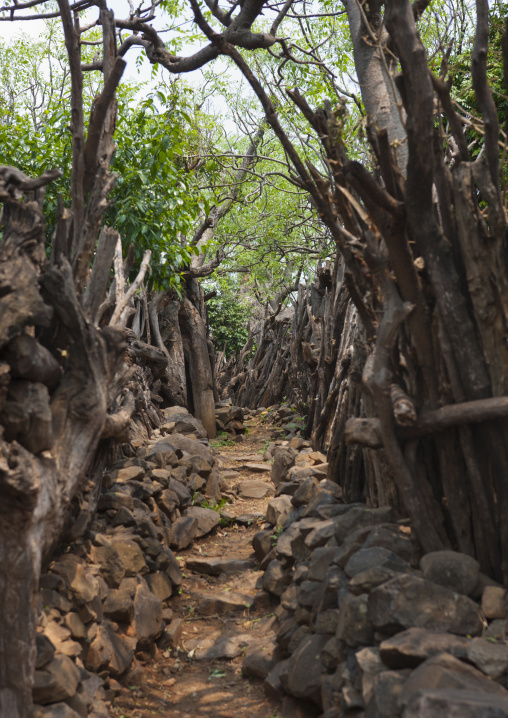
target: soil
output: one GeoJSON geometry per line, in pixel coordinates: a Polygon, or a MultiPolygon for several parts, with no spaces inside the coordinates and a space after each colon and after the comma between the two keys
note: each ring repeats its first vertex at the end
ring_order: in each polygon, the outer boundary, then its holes
{"type": "Polygon", "coordinates": [[[240,499],[234,491],[234,486],[245,479],[257,479],[271,485],[269,472],[254,471],[241,467],[248,462],[259,463],[271,431],[256,417],[246,421],[247,433],[239,443],[221,440],[210,442],[218,454],[219,466],[229,485],[227,493],[235,498],[221,509],[225,514],[240,518],[240,524],[235,521],[222,525],[178,554],[184,577],[180,593],[171,598],[170,606],[174,614],[183,620],[183,631],[176,647],[164,649],[154,646],[152,655],[137,654],[132,669],[119,685],[111,685],[118,691],[112,705],[112,717],[145,718],[156,716],[170,718],[279,718],[280,704],[265,697],[261,681],[243,678],[240,668],[245,655],[250,651],[268,649],[273,640],[276,604],[267,603],[248,609],[248,597],[238,611],[203,616],[207,596],[227,597],[242,594],[252,598],[257,592],[262,574],[255,566],[251,543],[253,535],[263,526],[266,504],[269,499],[240,499]],[[254,567],[238,573],[223,574],[217,577],[195,573],[186,568],[187,562],[197,558],[251,559],[254,567]],[[197,660],[200,650],[223,639],[240,635],[239,655],[232,659],[221,658],[197,660]],[[228,471],[238,471],[238,476],[229,476],[228,471]]]}

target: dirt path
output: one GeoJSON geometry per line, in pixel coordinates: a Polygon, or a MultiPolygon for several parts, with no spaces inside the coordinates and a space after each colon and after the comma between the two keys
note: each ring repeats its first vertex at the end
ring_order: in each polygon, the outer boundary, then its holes
{"type": "MultiPolygon", "coordinates": [[[[223,513],[236,518],[227,525],[222,525],[213,533],[199,540],[178,555],[184,576],[181,592],[171,599],[171,609],[181,620],[179,630],[166,650],[155,647],[153,656],[136,655],[138,660],[121,686],[113,704],[113,716],[128,718],[146,718],[154,716],[189,718],[278,718],[280,711],[277,703],[266,698],[261,684],[250,682],[241,676],[241,665],[245,654],[257,647],[268,648],[273,641],[274,605],[254,599],[261,574],[255,567],[251,543],[253,535],[262,525],[267,499],[235,499],[224,507],[223,513]],[[215,576],[201,572],[217,569],[217,559],[238,560],[246,564],[221,564],[221,568],[232,569],[215,576]]],[[[270,484],[269,473],[246,468],[245,464],[262,462],[261,455],[270,437],[269,430],[256,417],[246,422],[248,432],[240,444],[214,442],[221,470],[231,488],[240,481],[253,478],[270,484]]]]}

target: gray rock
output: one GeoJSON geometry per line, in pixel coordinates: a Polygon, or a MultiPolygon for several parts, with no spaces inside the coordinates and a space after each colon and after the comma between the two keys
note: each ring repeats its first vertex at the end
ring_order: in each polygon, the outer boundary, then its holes
{"type": "Polygon", "coordinates": [[[234,659],[244,653],[247,646],[255,640],[251,634],[242,634],[236,636],[225,638],[221,638],[217,640],[211,645],[198,646],[195,651],[194,656],[196,660],[234,659]]]}
{"type": "Polygon", "coordinates": [[[366,703],[366,718],[399,718],[401,714],[401,709],[399,705],[399,700],[402,689],[408,677],[407,672],[395,671],[383,671],[373,676],[371,686],[371,694],[369,699],[366,703]]]}
{"type": "Polygon", "coordinates": [[[34,706],[34,718],[82,718],[82,714],[77,712],[69,705],[67,703],[60,702],[41,708],[37,706],[34,706]]]}
{"type": "Polygon", "coordinates": [[[311,500],[318,490],[318,480],[311,476],[303,481],[303,482],[293,494],[292,502],[295,507],[305,506],[308,505],[311,500]]]}
{"type": "Polygon", "coordinates": [[[195,439],[177,434],[173,434],[158,441],[150,448],[148,456],[152,456],[157,454],[174,453],[181,456],[184,452],[192,456],[196,454],[200,456],[211,465],[215,465],[215,460],[209,448],[195,439]]]}
{"type": "Polygon", "coordinates": [[[508,718],[508,698],[463,690],[424,690],[413,697],[404,711],[403,718],[508,718]]]}
{"type": "Polygon", "coordinates": [[[257,562],[261,562],[272,549],[273,545],[272,541],[273,529],[270,528],[259,531],[253,536],[252,543],[257,562]]]}
{"type": "Polygon", "coordinates": [[[296,523],[290,525],[291,526],[276,537],[276,549],[277,557],[293,558],[293,541],[296,541],[301,532],[296,523]]]}
{"type": "Polygon", "coordinates": [[[367,645],[372,643],[374,635],[374,629],[369,616],[368,603],[368,596],[365,594],[358,596],[347,594],[341,603],[337,628],[336,637],[351,647],[355,647],[361,645],[367,645]]]}
{"type": "Polygon", "coordinates": [[[396,577],[399,572],[380,566],[378,567],[374,567],[356,574],[350,581],[349,585],[349,589],[353,594],[358,595],[369,592],[378,586],[396,577]]]}
{"type": "Polygon", "coordinates": [[[507,612],[507,593],[504,588],[497,586],[485,586],[482,593],[481,604],[483,613],[487,619],[502,619],[506,618],[507,612]]]}
{"type": "Polygon", "coordinates": [[[241,482],[238,486],[238,492],[240,497],[245,498],[250,498],[259,499],[264,498],[269,495],[273,496],[274,490],[270,484],[260,480],[250,479],[241,482]]]}
{"type": "Polygon", "coordinates": [[[247,678],[252,677],[264,680],[276,664],[276,662],[273,656],[273,651],[267,650],[265,647],[259,648],[247,654],[242,663],[242,675],[247,678]]]}
{"type": "Polygon", "coordinates": [[[348,511],[336,519],[335,530],[335,535],[339,544],[346,539],[347,536],[359,527],[375,526],[380,524],[393,522],[396,517],[394,510],[390,507],[382,507],[374,509],[363,506],[352,506],[348,511]]]}
{"type": "Polygon", "coordinates": [[[252,596],[245,594],[232,592],[221,595],[209,595],[203,596],[198,600],[196,609],[199,614],[204,615],[223,615],[229,613],[248,610],[252,603],[252,596]]]}
{"type": "Polygon", "coordinates": [[[281,596],[291,582],[291,576],[289,572],[283,568],[282,564],[277,560],[272,560],[269,564],[263,576],[262,583],[265,590],[274,595],[281,596]]]}
{"type": "Polygon", "coordinates": [[[36,633],[36,668],[38,669],[42,668],[46,665],[53,659],[55,652],[55,648],[50,639],[42,633],[36,633]]]}
{"type": "Polygon", "coordinates": [[[32,692],[34,702],[43,705],[64,701],[74,695],[77,689],[80,679],[80,675],[79,670],[75,664],[69,657],[60,654],[53,657],[53,659],[40,670],[36,670],[32,692]]]}
{"type": "Polygon", "coordinates": [[[452,551],[438,551],[427,554],[421,559],[420,564],[424,578],[451,589],[461,594],[468,595],[473,592],[478,582],[480,571],[478,561],[470,556],[460,553],[452,551]]]}
{"type": "Polygon", "coordinates": [[[89,647],[85,662],[85,665],[88,670],[98,673],[101,669],[106,669],[114,676],[120,676],[130,665],[133,658],[133,647],[129,641],[121,636],[115,633],[113,625],[108,621],[103,621],[97,628],[97,632],[89,647]]]}
{"type": "Polygon", "coordinates": [[[124,566],[126,576],[134,576],[140,573],[148,572],[147,566],[142,552],[139,546],[135,541],[125,538],[114,538],[111,542],[112,546],[117,552],[124,566]]]}
{"type": "Polygon", "coordinates": [[[449,633],[435,631],[419,628],[411,628],[396,634],[391,638],[382,641],[380,645],[380,655],[384,664],[390,668],[396,669],[401,668],[414,668],[432,656],[445,652],[455,657],[463,660],[467,659],[467,651],[469,643],[469,639],[449,633]]]}
{"type": "Polygon", "coordinates": [[[322,707],[321,692],[321,675],[323,671],[323,666],[321,660],[321,653],[328,639],[321,635],[309,635],[292,655],[289,660],[287,671],[287,679],[282,679],[284,689],[291,695],[297,698],[304,698],[312,701],[318,706],[322,707]]]}
{"type": "Polygon", "coordinates": [[[411,570],[409,564],[394,553],[386,548],[374,546],[370,548],[362,548],[351,556],[344,569],[348,576],[353,577],[362,572],[377,567],[384,567],[396,571],[404,572],[411,570]]]}
{"type": "Polygon", "coordinates": [[[147,575],[146,579],[151,592],[155,594],[162,602],[168,599],[173,593],[171,580],[165,572],[157,572],[152,574],[147,575]]]}
{"type": "Polygon", "coordinates": [[[125,567],[119,554],[113,546],[110,545],[106,546],[93,546],[91,552],[92,561],[100,567],[100,573],[110,587],[118,587],[125,575],[125,567]]]}
{"type": "Polygon", "coordinates": [[[184,516],[177,519],[173,522],[169,531],[169,541],[171,548],[172,548],[178,551],[189,546],[197,535],[199,530],[198,526],[198,522],[196,518],[184,516]]]}
{"type": "Polygon", "coordinates": [[[395,524],[382,524],[372,528],[362,547],[363,548],[382,547],[391,551],[408,563],[411,563],[413,559],[413,546],[410,533],[406,528],[395,524]]]}
{"type": "Polygon", "coordinates": [[[82,564],[80,559],[76,556],[72,554],[67,554],[60,558],[57,562],[53,562],[50,567],[52,571],[64,578],[66,585],[71,591],[78,603],[87,603],[93,601],[98,594],[99,590],[98,581],[82,564]]]}
{"type": "Polygon", "coordinates": [[[400,694],[400,705],[406,705],[414,695],[423,690],[471,690],[499,695],[508,700],[508,692],[498,684],[488,678],[472,666],[446,653],[442,653],[429,659],[416,668],[409,677],[400,694]]]}
{"type": "Polygon", "coordinates": [[[267,696],[275,700],[280,700],[284,695],[284,690],[282,684],[282,676],[286,676],[287,674],[289,659],[287,659],[277,663],[267,676],[263,683],[264,690],[267,696]]]}
{"type": "Polygon", "coordinates": [[[270,500],[267,505],[266,514],[266,521],[274,526],[279,527],[283,525],[286,519],[293,508],[291,501],[291,497],[286,495],[281,495],[270,500]]]}
{"type": "Polygon", "coordinates": [[[317,548],[326,544],[331,538],[335,536],[335,519],[331,518],[320,522],[317,527],[310,532],[305,539],[306,546],[312,551],[317,548]]]}
{"type": "Polygon", "coordinates": [[[186,568],[195,572],[213,576],[218,576],[224,574],[253,570],[254,564],[251,560],[245,559],[211,558],[194,558],[186,560],[186,568]]]}
{"type": "Polygon", "coordinates": [[[324,580],[329,568],[335,557],[338,549],[335,547],[317,547],[312,553],[310,558],[308,579],[313,580],[320,581],[324,580]]]}
{"type": "Polygon", "coordinates": [[[271,480],[276,487],[287,479],[287,475],[290,468],[294,465],[296,457],[299,453],[294,449],[288,446],[286,447],[277,447],[274,452],[273,456],[274,460],[271,470],[271,480]]]}
{"type": "Polygon", "coordinates": [[[302,699],[297,700],[289,696],[285,696],[282,701],[281,718],[318,718],[322,711],[315,705],[309,701],[302,699]]]}
{"type": "Polygon", "coordinates": [[[467,659],[485,674],[497,681],[507,677],[508,666],[508,646],[505,642],[501,643],[493,642],[483,638],[474,638],[468,643],[467,650],[467,659]]]}
{"type": "Polygon", "coordinates": [[[136,590],[136,580],[133,578],[127,578],[122,581],[118,589],[111,589],[103,604],[103,611],[105,616],[115,621],[121,621],[130,622],[133,613],[134,605],[134,597],[136,590]]]}
{"type": "Polygon", "coordinates": [[[199,538],[209,533],[220,524],[220,514],[212,509],[209,509],[196,506],[191,506],[185,510],[185,516],[197,519],[198,527],[196,537],[199,538]]]}
{"type": "Polygon", "coordinates": [[[128,634],[136,639],[136,644],[138,648],[150,645],[160,634],[162,630],[162,603],[160,598],[150,591],[146,584],[143,580],[137,587],[134,599],[134,608],[131,623],[128,630],[128,634]]]}
{"type": "Polygon", "coordinates": [[[447,631],[461,635],[477,635],[481,630],[482,626],[478,613],[478,605],[468,598],[442,586],[411,574],[403,574],[375,588],[369,595],[369,616],[376,629],[384,633],[390,634],[413,626],[435,630],[447,631]]]}

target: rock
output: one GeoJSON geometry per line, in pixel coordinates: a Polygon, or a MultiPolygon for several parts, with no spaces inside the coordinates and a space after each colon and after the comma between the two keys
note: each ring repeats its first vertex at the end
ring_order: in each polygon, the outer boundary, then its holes
{"type": "Polygon", "coordinates": [[[132,512],[125,507],[121,507],[117,513],[111,524],[114,527],[119,526],[123,526],[127,528],[132,527],[136,525],[136,519],[132,512]]]}
{"type": "Polygon", "coordinates": [[[73,612],[68,612],[64,617],[64,622],[66,626],[69,630],[73,638],[77,639],[82,640],[86,638],[87,634],[86,628],[83,622],[77,613],[73,612]]]}
{"type": "Polygon", "coordinates": [[[169,532],[169,541],[171,548],[176,549],[177,551],[185,548],[189,546],[197,535],[199,530],[197,519],[189,516],[177,518],[171,526],[169,532]]]}
{"type": "Polygon", "coordinates": [[[400,694],[400,704],[405,705],[418,692],[424,690],[471,690],[503,696],[508,700],[508,692],[498,684],[488,678],[475,668],[446,653],[442,653],[429,659],[416,668],[409,677],[400,694]]]}
{"type": "Polygon", "coordinates": [[[362,547],[363,548],[382,547],[391,551],[408,563],[411,564],[413,557],[413,546],[410,533],[406,527],[399,526],[398,524],[383,524],[372,527],[362,547]]]}
{"type": "Polygon", "coordinates": [[[287,674],[289,659],[286,659],[277,663],[267,676],[263,683],[263,687],[266,695],[274,700],[280,700],[284,695],[284,690],[282,686],[282,682],[281,677],[287,674]]]}
{"type": "Polygon", "coordinates": [[[260,463],[251,462],[244,464],[241,468],[254,472],[262,473],[271,471],[272,465],[268,463],[260,463]]]}
{"type": "Polygon", "coordinates": [[[370,684],[370,697],[366,705],[365,718],[396,718],[401,715],[399,704],[399,698],[403,687],[407,679],[407,672],[395,671],[383,671],[374,675],[370,684]]]}
{"type": "Polygon", "coordinates": [[[240,497],[245,498],[253,498],[258,499],[263,498],[274,493],[273,487],[269,484],[260,480],[244,480],[238,486],[238,492],[240,497]]]}
{"type": "Polygon", "coordinates": [[[508,646],[505,642],[501,643],[492,642],[484,638],[474,638],[469,641],[467,648],[467,659],[485,674],[497,681],[506,677],[508,669],[508,646]]]}
{"type": "Polygon", "coordinates": [[[257,562],[261,562],[265,557],[273,548],[272,538],[273,534],[273,529],[269,528],[257,532],[253,537],[252,541],[252,545],[257,562]]]}
{"type": "Polygon", "coordinates": [[[80,679],[79,669],[69,657],[60,654],[55,656],[43,669],[35,671],[35,677],[32,692],[34,702],[43,705],[64,701],[74,695],[77,689],[80,679]]]}
{"type": "Polygon", "coordinates": [[[282,495],[270,500],[267,505],[266,514],[266,521],[276,527],[282,526],[289,514],[293,508],[291,501],[291,497],[286,495],[282,495]]]}
{"type": "Polygon", "coordinates": [[[303,482],[294,493],[292,498],[292,502],[295,507],[298,507],[308,505],[311,500],[318,490],[318,480],[312,476],[303,481],[303,482]]]}
{"type": "Polygon", "coordinates": [[[463,660],[467,659],[467,649],[470,641],[463,637],[444,632],[433,631],[420,628],[410,628],[380,643],[380,655],[384,664],[390,668],[396,669],[401,668],[414,668],[432,656],[445,652],[463,660]]]}
{"type": "Polygon", "coordinates": [[[318,718],[321,712],[314,704],[308,701],[300,699],[296,700],[289,696],[285,696],[282,703],[281,718],[318,718]]]}
{"type": "Polygon", "coordinates": [[[171,477],[171,472],[166,469],[155,468],[151,472],[151,476],[150,474],[151,479],[157,482],[163,486],[163,487],[167,487],[169,481],[171,477]]]}
{"type": "Polygon", "coordinates": [[[186,560],[186,568],[195,572],[213,576],[218,576],[222,574],[233,573],[251,570],[254,568],[254,564],[251,560],[245,559],[211,558],[194,558],[186,560]]]}
{"type": "Polygon", "coordinates": [[[126,576],[134,576],[139,573],[143,573],[148,570],[146,564],[143,554],[139,546],[135,541],[125,538],[120,539],[114,538],[111,542],[112,546],[117,552],[124,566],[126,576]]]}
{"type": "Polygon", "coordinates": [[[100,572],[109,587],[118,587],[125,575],[125,567],[119,554],[113,546],[92,546],[91,555],[92,561],[100,566],[100,572]]]}
{"type": "Polygon", "coordinates": [[[186,435],[187,434],[194,434],[197,438],[207,439],[207,434],[201,422],[191,415],[180,412],[180,413],[173,415],[170,422],[163,424],[160,428],[161,434],[166,434],[165,428],[169,425],[173,424],[171,431],[166,433],[174,434],[173,433],[186,435]]]}
{"type": "Polygon", "coordinates": [[[184,452],[192,456],[197,454],[212,466],[215,464],[215,460],[209,448],[195,439],[177,434],[172,435],[156,442],[149,450],[149,457],[159,453],[164,454],[168,452],[183,455],[184,452]]]}
{"type": "Polygon", "coordinates": [[[478,561],[470,556],[453,551],[438,551],[427,554],[421,559],[420,564],[424,578],[433,582],[451,589],[456,592],[461,594],[468,595],[473,592],[478,582],[480,571],[478,561]]]}
{"type": "Polygon", "coordinates": [[[482,611],[487,619],[502,619],[506,618],[507,612],[507,593],[505,589],[497,586],[485,586],[482,594],[481,603],[482,611]]]}
{"type": "Polygon", "coordinates": [[[136,590],[136,580],[132,578],[127,578],[122,581],[118,589],[114,589],[110,590],[103,604],[103,611],[106,616],[114,621],[119,621],[130,622],[133,614],[134,606],[134,597],[136,590]]]}
{"type": "Polygon", "coordinates": [[[462,635],[477,635],[482,627],[478,612],[478,605],[470,599],[447,588],[414,575],[403,574],[375,588],[369,595],[369,616],[376,629],[387,634],[392,634],[405,628],[416,627],[445,631],[462,635]]]}
{"type": "Polygon", "coordinates": [[[141,466],[132,465],[108,472],[108,475],[113,482],[119,483],[125,483],[131,481],[143,480],[145,473],[145,469],[141,466]]]}
{"type": "Polygon", "coordinates": [[[327,573],[329,568],[335,557],[338,549],[334,546],[330,547],[326,546],[321,546],[312,552],[312,560],[309,567],[309,572],[307,578],[311,581],[323,581],[327,573]]]}
{"type": "Polygon", "coordinates": [[[277,447],[274,452],[273,456],[274,460],[271,469],[271,480],[277,488],[282,482],[286,480],[289,469],[294,465],[296,457],[299,453],[294,449],[288,446],[286,447],[277,447]]]}
{"type": "Polygon", "coordinates": [[[374,677],[386,670],[380,658],[379,649],[369,646],[356,652],[355,657],[356,663],[361,671],[362,681],[362,696],[364,705],[367,706],[372,697],[374,677]]]}
{"type": "Polygon", "coordinates": [[[170,579],[166,573],[162,572],[157,572],[152,574],[147,575],[146,579],[151,592],[155,594],[162,602],[170,598],[173,592],[172,589],[172,584],[170,579]]]}
{"type": "Polygon", "coordinates": [[[228,613],[248,610],[252,602],[252,597],[246,594],[232,592],[221,595],[209,595],[203,596],[198,600],[196,608],[197,612],[202,615],[222,615],[228,613]]]}
{"type": "Polygon", "coordinates": [[[35,667],[38,669],[42,668],[46,665],[53,659],[55,652],[55,648],[50,639],[42,633],[36,633],[36,662],[35,667]]]}
{"type": "Polygon", "coordinates": [[[277,542],[275,543],[277,556],[278,558],[282,557],[286,557],[289,559],[293,559],[293,542],[298,539],[301,533],[296,522],[287,529],[278,535],[278,538],[275,534],[272,539],[277,542]]]}
{"type": "Polygon", "coordinates": [[[175,617],[165,629],[165,636],[170,647],[175,648],[179,645],[181,640],[184,628],[184,622],[182,618],[175,617]]]}
{"type": "Polygon", "coordinates": [[[282,680],[284,689],[291,695],[297,698],[309,699],[321,708],[321,675],[323,671],[323,666],[321,660],[321,652],[327,642],[327,637],[320,635],[309,635],[300,645],[296,651],[290,657],[287,669],[287,680],[282,680]]]}
{"type": "Polygon", "coordinates": [[[322,546],[335,536],[335,519],[332,518],[321,522],[309,533],[305,539],[305,545],[312,551],[318,547],[322,546]]]}
{"type": "MultiPolygon", "coordinates": [[[[82,714],[77,712],[69,705],[67,703],[59,702],[39,709],[35,706],[34,718],[82,718],[82,714]]],[[[88,715],[85,712],[84,716],[88,715]]]]}
{"type": "Polygon", "coordinates": [[[57,561],[52,563],[50,567],[52,571],[63,577],[67,586],[72,592],[76,600],[80,603],[87,603],[92,601],[97,595],[99,590],[97,580],[90,572],[86,571],[84,567],[74,555],[68,554],[57,561]]]}
{"type": "Polygon", "coordinates": [[[351,647],[355,647],[361,645],[367,645],[373,641],[374,629],[369,617],[368,600],[368,596],[365,594],[358,596],[347,594],[341,604],[338,619],[336,637],[351,647]]]}
{"type": "Polygon", "coordinates": [[[281,596],[291,581],[291,575],[283,568],[281,563],[277,560],[272,560],[269,564],[263,576],[262,583],[265,590],[274,595],[281,596]]]}
{"type": "Polygon", "coordinates": [[[134,607],[132,620],[128,630],[128,634],[136,639],[138,648],[149,645],[159,636],[162,630],[162,603],[160,598],[150,591],[143,580],[137,587],[134,599],[134,607]]]}
{"type": "Polygon", "coordinates": [[[413,697],[404,711],[404,718],[508,718],[508,698],[463,690],[424,690],[413,697]]]}
{"type": "Polygon", "coordinates": [[[345,540],[347,536],[360,527],[374,526],[380,524],[393,522],[395,518],[395,513],[393,509],[387,506],[374,509],[361,505],[352,505],[344,514],[337,517],[335,525],[335,535],[339,545],[345,540]]]}
{"type": "Polygon", "coordinates": [[[370,548],[363,548],[353,554],[343,569],[348,576],[353,577],[362,572],[374,568],[385,568],[401,572],[409,571],[411,569],[410,565],[396,554],[386,548],[374,546],[370,548]]]}
{"type": "Polygon", "coordinates": [[[349,589],[353,594],[358,595],[365,593],[370,593],[371,590],[395,577],[399,572],[381,566],[379,567],[374,567],[356,574],[349,583],[349,589]]]}
{"type": "Polygon", "coordinates": [[[50,589],[42,588],[39,593],[39,595],[42,605],[46,610],[54,608],[59,610],[62,614],[70,610],[72,606],[71,602],[58,592],[50,589]]]}
{"type": "Polygon", "coordinates": [[[194,658],[199,661],[203,660],[232,659],[237,657],[244,653],[247,646],[254,640],[251,634],[242,634],[236,636],[218,639],[210,645],[206,645],[199,646],[195,649],[194,658]]]}
{"type": "Polygon", "coordinates": [[[196,506],[191,506],[185,510],[185,516],[197,519],[197,530],[196,537],[199,538],[209,533],[220,524],[220,514],[216,511],[209,509],[196,506]]]}
{"type": "Polygon", "coordinates": [[[97,632],[95,637],[91,643],[86,657],[85,664],[88,670],[98,673],[102,669],[107,669],[114,676],[120,676],[130,665],[133,658],[133,648],[129,642],[121,636],[115,633],[113,624],[108,621],[103,621],[103,623],[97,626],[97,632]]]}
{"type": "Polygon", "coordinates": [[[160,509],[170,518],[173,514],[175,509],[179,507],[180,503],[178,495],[170,489],[164,489],[157,497],[157,504],[160,509]]]}
{"type": "Polygon", "coordinates": [[[273,656],[273,651],[267,650],[265,647],[259,648],[247,654],[242,663],[242,675],[247,678],[252,677],[264,680],[269,674],[276,664],[276,662],[273,656]]]}
{"type": "Polygon", "coordinates": [[[123,507],[131,510],[134,506],[133,497],[123,491],[110,491],[102,494],[99,498],[97,509],[99,511],[118,510],[123,507]]]}

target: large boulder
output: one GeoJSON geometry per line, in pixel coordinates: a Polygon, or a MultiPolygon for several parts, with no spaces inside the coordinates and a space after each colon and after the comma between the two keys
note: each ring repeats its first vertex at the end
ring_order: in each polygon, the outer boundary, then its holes
{"type": "Polygon", "coordinates": [[[407,628],[418,627],[441,631],[447,631],[461,635],[476,635],[481,632],[482,626],[478,613],[478,604],[465,596],[442,586],[411,574],[402,574],[379,586],[369,594],[369,616],[376,629],[388,635],[407,628]]]}
{"type": "Polygon", "coordinates": [[[458,593],[468,595],[472,593],[477,585],[480,573],[479,561],[465,554],[448,550],[434,552],[427,554],[421,559],[420,564],[424,578],[451,589],[458,593]]]}

